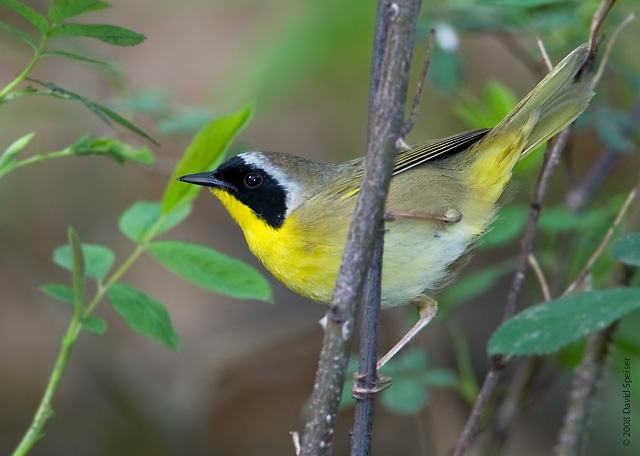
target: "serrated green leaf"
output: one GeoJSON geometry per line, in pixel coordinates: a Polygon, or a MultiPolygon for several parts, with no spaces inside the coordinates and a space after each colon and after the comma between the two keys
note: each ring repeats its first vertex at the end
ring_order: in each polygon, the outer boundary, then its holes
{"type": "Polygon", "coordinates": [[[42,57],[53,56],[59,56],[64,57],[78,61],[80,61],[97,64],[104,65],[112,65],[108,62],[104,61],[90,58],[77,54],[69,52],[63,51],[51,50],[53,51],[46,51],[41,54],[42,57]]]}
{"type": "Polygon", "coordinates": [[[615,289],[598,290],[571,295],[528,308],[501,325],[491,337],[488,350],[490,355],[539,355],[553,352],[578,339],[605,328],[616,320],[640,307],[640,288],[619,288],[615,289]]]}
{"type": "Polygon", "coordinates": [[[640,267],[640,231],[627,234],[621,238],[617,239],[612,245],[611,250],[614,258],[618,261],[636,267],[640,267]]]}
{"type": "Polygon", "coordinates": [[[93,0],[53,0],[50,5],[49,12],[48,11],[49,17],[53,23],[59,23],[69,18],[94,11],[112,7],[109,3],[103,1],[93,0]]]}
{"type": "Polygon", "coordinates": [[[268,282],[257,270],[243,262],[230,258],[219,252],[199,245],[172,241],[150,243],[146,249],[162,264],[168,269],[183,278],[197,285],[209,290],[237,298],[246,299],[257,299],[272,302],[271,290],[268,282]]]}
{"type": "MultiPolygon", "coordinates": [[[[114,262],[115,256],[113,252],[107,248],[99,245],[91,244],[82,244],[81,248],[86,264],[86,276],[95,280],[101,281],[106,275],[114,262]]],[[[54,263],[66,269],[71,270],[72,265],[71,252],[69,246],[61,246],[54,251],[54,263]]]]}
{"type": "Polygon", "coordinates": [[[79,315],[82,311],[84,305],[85,283],[85,260],[78,235],[72,227],[69,227],[68,231],[69,251],[69,259],[72,276],[72,285],[74,300],[74,314],[79,315]]]}
{"type": "Polygon", "coordinates": [[[162,304],[144,293],[129,285],[124,283],[117,283],[110,286],[106,292],[112,305],[116,311],[126,322],[134,330],[145,336],[158,341],[175,351],[179,350],[179,337],[175,332],[172,326],[168,312],[162,304]]]}
{"type": "Polygon", "coordinates": [[[43,35],[48,31],[48,22],[46,18],[41,14],[36,11],[30,7],[18,1],[14,0],[0,0],[0,4],[1,4],[11,9],[19,14],[34,25],[43,35]]]}
{"type": "Polygon", "coordinates": [[[163,213],[167,213],[178,205],[185,204],[194,199],[201,187],[177,181],[178,177],[188,174],[197,173],[216,168],[223,160],[227,149],[233,139],[248,122],[253,114],[253,105],[247,105],[235,113],[227,116],[216,118],[200,130],[187,148],[183,157],[175,168],[163,197],[162,208],[163,213]]]}
{"type": "Polygon", "coordinates": [[[35,133],[30,133],[23,136],[12,143],[4,152],[0,158],[0,168],[14,159],[31,141],[35,137],[35,133]]]}
{"type": "Polygon", "coordinates": [[[139,149],[135,149],[125,143],[109,138],[99,138],[92,140],[88,134],[70,147],[71,152],[77,155],[104,155],[114,159],[120,163],[123,163],[129,160],[149,165],[154,163],[155,159],[150,149],[145,146],[139,149]]]}
{"type": "Polygon", "coordinates": [[[30,46],[31,46],[34,51],[36,51],[38,47],[32,38],[27,35],[21,31],[1,21],[0,22],[0,29],[3,29],[8,32],[21,39],[25,42],[30,46]]]}
{"type": "Polygon", "coordinates": [[[95,333],[101,335],[107,330],[108,326],[105,320],[101,318],[95,317],[87,317],[81,320],[81,324],[84,329],[90,332],[95,333]]]}
{"type": "Polygon", "coordinates": [[[100,111],[105,114],[115,122],[119,124],[158,145],[160,144],[151,136],[147,133],[141,128],[136,125],[132,122],[126,119],[119,114],[107,107],[103,105],[96,102],[91,101],[90,104],[94,107],[100,111]]]}
{"type": "Polygon", "coordinates": [[[87,37],[94,38],[109,44],[120,46],[134,46],[143,42],[146,38],[146,36],[122,27],[104,24],[65,24],[53,29],[50,35],[52,37],[87,37]]]}
{"type": "Polygon", "coordinates": [[[192,206],[189,204],[175,208],[174,210],[163,216],[160,202],[150,202],[140,201],[133,204],[121,217],[119,221],[119,228],[123,234],[135,242],[141,243],[148,235],[150,231],[158,222],[162,217],[163,220],[156,230],[154,235],[159,235],[169,230],[180,223],[190,214],[192,206]]]}
{"type": "Polygon", "coordinates": [[[51,297],[62,302],[69,303],[73,304],[74,300],[74,293],[72,288],[66,285],[60,284],[47,284],[40,287],[40,290],[51,297]]]}
{"type": "Polygon", "coordinates": [[[384,391],[381,396],[381,403],[387,410],[400,415],[414,415],[421,411],[427,404],[429,398],[427,388],[418,379],[411,377],[402,377],[400,378],[394,378],[392,386],[384,391]]]}

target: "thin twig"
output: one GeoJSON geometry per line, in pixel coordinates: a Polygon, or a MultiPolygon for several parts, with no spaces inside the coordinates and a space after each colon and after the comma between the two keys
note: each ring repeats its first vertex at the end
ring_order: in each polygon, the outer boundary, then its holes
{"type": "MultiPolygon", "coordinates": [[[[521,250],[516,271],[507,297],[507,301],[503,315],[503,322],[512,317],[516,309],[515,303],[520,291],[525,275],[528,258],[532,250],[541,208],[549,186],[551,178],[559,162],[560,157],[566,146],[573,127],[569,126],[560,133],[553,147],[548,145],[543,164],[536,186],[525,231],[521,243],[521,250]]],[[[462,456],[470,444],[475,432],[480,418],[494,390],[502,371],[508,362],[500,356],[493,356],[490,367],[485,377],[482,387],[452,456],[462,456]]]]}
{"type": "Polygon", "coordinates": [[[424,84],[430,64],[431,56],[436,33],[435,29],[430,29],[429,37],[420,77],[418,81],[413,100],[412,109],[409,117],[404,124],[400,134],[400,138],[403,139],[413,128],[418,116],[420,103],[422,96],[422,92],[424,84]]]}
{"type": "Polygon", "coordinates": [[[532,59],[529,52],[525,49],[523,47],[518,40],[514,38],[513,34],[508,32],[497,32],[500,36],[500,43],[507,48],[508,51],[514,56],[535,76],[541,78],[546,75],[544,68],[538,61],[532,59]]]}
{"type": "Polygon", "coordinates": [[[590,39],[591,45],[592,55],[594,55],[597,48],[597,43],[599,31],[609,11],[615,2],[615,0],[603,0],[600,4],[597,10],[592,17],[592,20],[590,28],[590,39]]]}
{"type": "Polygon", "coordinates": [[[541,53],[542,59],[550,73],[553,69],[553,65],[546,51],[544,44],[541,39],[539,35],[536,36],[536,41],[539,49],[541,53]]]}
{"type": "Polygon", "coordinates": [[[532,252],[528,257],[528,262],[534,271],[540,285],[543,296],[545,301],[551,300],[551,295],[548,284],[545,277],[543,271],[532,252]]]}
{"type": "MultiPolygon", "coordinates": [[[[598,161],[592,166],[591,170],[581,183],[568,194],[567,199],[568,204],[571,209],[576,212],[580,212],[591,198],[592,195],[608,174],[615,163],[622,155],[610,147],[606,147],[602,153],[598,161]]],[[[623,126],[621,133],[625,139],[629,138],[636,132],[640,118],[640,97],[639,95],[628,113],[629,122],[623,126]]]]}
{"type": "Polygon", "coordinates": [[[582,454],[587,435],[586,430],[595,405],[594,396],[603,373],[606,357],[610,343],[611,337],[616,328],[617,324],[615,323],[606,329],[591,336],[588,341],[584,356],[575,373],[567,410],[562,428],[559,434],[559,439],[555,451],[555,456],[569,456],[582,454]]]}
{"type": "Polygon", "coordinates": [[[636,14],[637,13],[633,12],[622,21],[618,26],[612,35],[610,40],[608,42],[601,62],[596,73],[593,78],[594,85],[598,83],[600,80],[604,71],[605,66],[608,60],[613,46],[619,34],[624,28],[627,25],[636,18],[636,14]]]}
{"type": "Polygon", "coordinates": [[[582,283],[586,278],[597,260],[603,252],[614,234],[616,229],[622,220],[629,207],[635,198],[637,193],[637,188],[634,187],[629,193],[623,205],[619,211],[614,221],[610,227],[596,250],[573,282],[569,286],[562,295],[563,297],[568,295],[575,291],[582,283]]]}
{"type": "Polygon", "coordinates": [[[420,0],[380,0],[377,13],[372,70],[366,165],[363,181],[352,220],[330,308],[328,312],[323,344],[302,443],[302,455],[327,455],[331,453],[333,431],[345,376],[356,318],[371,260],[375,238],[383,213],[383,206],[390,182],[392,167],[397,153],[395,143],[403,126],[408,77],[420,0]],[[389,27],[395,29],[393,33],[389,33],[389,27]]]}

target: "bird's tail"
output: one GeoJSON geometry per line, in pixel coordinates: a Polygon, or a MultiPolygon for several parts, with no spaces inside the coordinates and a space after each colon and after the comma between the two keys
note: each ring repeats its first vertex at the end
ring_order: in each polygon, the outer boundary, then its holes
{"type": "Polygon", "coordinates": [[[589,57],[590,51],[589,43],[585,43],[574,50],[566,57],[494,128],[481,140],[473,146],[469,152],[470,163],[465,178],[467,184],[481,191],[491,193],[486,195],[489,199],[498,198],[508,182],[513,168],[519,159],[529,153],[540,144],[554,136],[576,119],[586,108],[593,95],[593,83],[589,81],[578,81],[579,72],[589,57]]]}

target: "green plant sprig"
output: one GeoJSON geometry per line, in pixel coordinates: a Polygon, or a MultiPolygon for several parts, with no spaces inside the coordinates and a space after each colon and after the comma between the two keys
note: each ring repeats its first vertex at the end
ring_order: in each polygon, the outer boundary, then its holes
{"type": "Polygon", "coordinates": [[[0,4],[14,11],[35,26],[41,34],[38,43],[25,33],[5,23],[0,21],[0,28],[20,38],[32,48],[34,53],[29,63],[20,74],[0,90],[0,105],[26,96],[39,95],[51,96],[68,100],[79,101],[111,126],[109,119],[119,124],[156,144],[156,140],[139,127],[108,108],[50,82],[43,82],[30,77],[31,72],[42,57],[55,56],[97,64],[106,64],[106,62],[69,52],[54,50],[44,50],[51,39],[66,37],[87,37],[97,39],[106,43],[119,46],[132,46],[140,44],[147,38],[143,35],[119,26],[103,24],[85,24],[69,23],[68,20],[76,16],[112,6],[106,2],[94,0],[51,0],[47,17],[17,0],[0,0],[0,4]],[[30,86],[19,90],[15,89],[26,80],[42,85],[46,90],[38,90],[30,86]]]}
{"type": "Polygon", "coordinates": [[[92,316],[98,305],[106,295],[113,307],[135,331],[160,342],[174,350],[178,350],[179,340],[171,324],[168,312],[160,302],[120,280],[142,253],[148,252],[169,269],[185,279],[210,290],[241,298],[272,300],[269,284],[259,272],[244,263],[202,246],[172,241],[153,241],[156,237],[176,226],[189,215],[192,202],[200,187],[177,184],[174,178],[186,170],[198,172],[217,166],[222,160],[231,141],[250,119],[253,109],[250,104],[236,113],[213,120],[197,134],[173,174],[162,201],[157,203],[139,202],[132,205],[120,218],[119,227],[123,234],[135,242],[136,246],[132,252],[112,274],[105,280],[116,256],[107,247],[81,243],[73,228],[69,227],[69,244],[54,251],[54,262],[72,272],[72,286],[50,284],[42,287],[43,291],[56,299],[73,304],[74,309],[70,323],[62,340],[62,345],[43,396],[30,426],[12,456],[23,456],[41,438],[45,424],[52,415],[52,401],[67,363],[69,355],[83,329],[101,334],[107,329],[106,321],[92,316]],[[96,280],[97,289],[92,299],[85,302],[84,291],[86,278],[96,280]]]}

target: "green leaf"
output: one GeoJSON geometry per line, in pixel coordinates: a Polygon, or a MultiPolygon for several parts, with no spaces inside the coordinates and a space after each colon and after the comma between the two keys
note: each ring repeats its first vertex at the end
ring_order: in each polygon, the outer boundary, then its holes
{"type": "Polygon", "coordinates": [[[50,35],[52,37],[87,37],[94,38],[109,44],[121,46],[134,46],[140,44],[146,39],[145,35],[137,33],[128,29],[117,26],[102,24],[65,24],[53,29],[50,35]]]}
{"type": "Polygon", "coordinates": [[[404,415],[414,415],[421,411],[426,405],[429,398],[427,389],[423,383],[416,378],[412,377],[401,377],[399,378],[394,378],[392,386],[383,392],[381,396],[381,404],[388,410],[397,414],[404,415]]]}
{"type": "Polygon", "coordinates": [[[139,149],[134,149],[129,145],[110,138],[100,138],[92,140],[90,135],[86,135],[70,147],[73,154],[80,155],[104,155],[114,159],[120,163],[124,163],[128,160],[139,162],[145,164],[153,164],[155,160],[153,154],[146,146],[139,149]]]}
{"type": "Polygon", "coordinates": [[[578,339],[605,328],[619,318],[640,307],[640,288],[620,288],[593,291],[571,295],[528,308],[501,325],[489,340],[489,354],[539,355],[553,352],[578,339]]]}
{"type": "Polygon", "coordinates": [[[199,245],[172,241],[164,241],[162,242],[153,242],[147,246],[148,251],[161,263],[168,269],[183,278],[197,285],[209,290],[237,298],[250,299],[258,299],[273,302],[269,283],[257,270],[241,261],[232,259],[217,251],[199,245]]]}
{"type": "Polygon", "coordinates": [[[190,204],[178,207],[163,216],[160,202],[150,202],[140,201],[133,204],[121,217],[119,221],[119,228],[123,234],[135,242],[140,243],[145,239],[152,228],[158,223],[161,218],[163,219],[161,223],[155,231],[154,235],[157,236],[169,230],[180,223],[190,214],[192,206],[190,204]]]}
{"type": "Polygon", "coordinates": [[[187,148],[183,157],[175,168],[165,192],[162,204],[162,212],[167,213],[177,206],[188,202],[194,199],[201,187],[177,181],[178,177],[186,174],[197,173],[216,168],[223,160],[227,149],[234,138],[250,119],[253,113],[253,105],[247,105],[235,113],[227,116],[216,118],[204,127],[196,134],[191,143],[187,148]]]}
{"type": "Polygon", "coordinates": [[[17,140],[12,143],[4,152],[0,158],[0,168],[11,161],[13,161],[18,154],[28,145],[35,136],[35,133],[30,133],[23,136],[17,140]]]}
{"type": "Polygon", "coordinates": [[[636,128],[636,123],[631,116],[624,112],[617,110],[601,107],[593,115],[595,118],[593,125],[600,139],[614,151],[621,154],[627,154],[635,147],[631,137],[636,128]]]}
{"type": "Polygon", "coordinates": [[[0,0],[0,4],[1,4],[13,10],[22,16],[27,20],[33,24],[44,36],[48,30],[48,22],[46,18],[41,14],[36,11],[30,7],[18,1],[14,0],[0,0]]]}
{"type": "Polygon", "coordinates": [[[210,108],[190,108],[189,109],[185,109],[176,114],[159,121],[157,127],[158,132],[165,135],[171,135],[185,133],[191,133],[202,128],[214,118],[214,114],[210,108]]]}
{"type": "Polygon", "coordinates": [[[69,18],[90,12],[111,7],[109,3],[103,1],[93,0],[53,0],[50,5],[49,12],[48,11],[49,17],[53,23],[59,23],[69,18]]]}
{"type": "Polygon", "coordinates": [[[179,338],[172,326],[168,312],[162,304],[144,293],[129,285],[124,283],[117,283],[110,286],[106,292],[112,305],[118,314],[120,314],[130,327],[141,334],[161,342],[169,348],[176,351],[179,349],[179,338]]]}
{"type": "Polygon", "coordinates": [[[485,88],[485,98],[492,117],[492,125],[496,125],[511,112],[512,109],[517,105],[518,101],[511,89],[505,85],[497,81],[490,81],[485,88]]]}
{"type": "Polygon", "coordinates": [[[85,283],[85,261],[79,238],[73,227],[69,227],[68,231],[70,268],[72,273],[72,278],[74,302],[74,314],[79,315],[81,312],[84,305],[85,283]]]}
{"type": "Polygon", "coordinates": [[[107,330],[108,326],[105,320],[101,318],[95,317],[87,317],[82,320],[81,324],[84,330],[101,335],[107,330]]]}
{"type": "Polygon", "coordinates": [[[617,261],[636,267],[640,267],[640,232],[632,232],[634,233],[629,233],[623,237],[616,240],[611,247],[612,254],[617,261]]]}
{"type": "Polygon", "coordinates": [[[157,141],[154,139],[142,129],[107,107],[92,101],[74,92],[68,90],[52,82],[44,82],[34,78],[28,77],[27,79],[48,88],[51,92],[46,94],[60,98],[76,100],[82,103],[102,120],[110,126],[112,125],[108,118],[110,118],[117,123],[142,136],[158,145],[157,141]]]}
{"type": "Polygon", "coordinates": [[[578,232],[590,230],[602,223],[603,220],[606,220],[606,215],[603,211],[596,209],[592,209],[576,214],[572,210],[565,206],[559,206],[557,207],[545,208],[540,217],[539,224],[540,229],[552,233],[558,233],[575,231],[578,232]]]}
{"type": "Polygon", "coordinates": [[[508,260],[496,265],[486,266],[470,273],[464,275],[456,282],[455,286],[451,287],[444,296],[446,303],[457,304],[478,296],[487,291],[502,277],[514,269],[514,261],[508,260]]]}
{"type": "Polygon", "coordinates": [[[158,146],[160,144],[151,136],[142,129],[136,125],[132,122],[126,119],[119,114],[107,107],[103,105],[96,102],[91,101],[90,104],[95,108],[105,114],[115,122],[128,129],[149,140],[158,146]]]}
{"type": "MultiPolygon", "coordinates": [[[[99,245],[91,244],[82,244],[81,248],[86,264],[86,276],[93,279],[100,281],[105,277],[114,262],[115,256],[113,252],[107,248],[99,245]]],[[[54,263],[66,269],[71,270],[72,266],[71,249],[67,246],[61,246],[54,251],[54,263]]]]}
{"type": "Polygon", "coordinates": [[[454,386],[458,383],[458,379],[457,375],[453,372],[445,369],[429,369],[425,374],[425,382],[430,386],[445,388],[454,386]]]}
{"type": "Polygon", "coordinates": [[[74,303],[74,293],[72,288],[68,286],[60,284],[47,284],[40,287],[40,290],[51,297],[62,302],[69,303],[74,303]]]}
{"type": "Polygon", "coordinates": [[[506,244],[518,238],[523,231],[528,218],[529,208],[523,205],[513,204],[500,209],[496,218],[490,226],[489,230],[480,238],[480,246],[483,248],[490,248],[506,244]]]}
{"type": "Polygon", "coordinates": [[[8,32],[21,39],[34,49],[35,52],[38,47],[32,38],[27,35],[21,31],[1,21],[0,22],[0,29],[3,29],[8,32]]]}
{"type": "Polygon", "coordinates": [[[20,98],[32,95],[39,93],[37,89],[35,89],[31,86],[27,86],[19,90],[12,91],[6,95],[2,98],[0,98],[0,104],[1,104],[20,98]]]}
{"type": "Polygon", "coordinates": [[[52,82],[44,82],[28,76],[27,79],[48,88],[51,92],[44,92],[45,94],[68,100],[75,100],[79,101],[111,127],[112,125],[106,116],[98,108],[94,106],[92,102],[86,98],[74,92],[68,90],[52,82]]]}
{"type": "Polygon", "coordinates": [[[438,46],[436,46],[433,51],[432,62],[429,69],[428,78],[435,88],[447,94],[452,93],[459,89],[463,79],[463,64],[457,52],[453,51],[445,50],[438,46]]]}
{"type": "Polygon", "coordinates": [[[109,66],[112,65],[108,62],[100,60],[90,58],[77,54],[69,52],[53,50],[51,51],[46,51],[41,54],[42,57],[51,56],[60,56],[79,61],[98,64],[103,65],[107,65],[109,66]]]}

